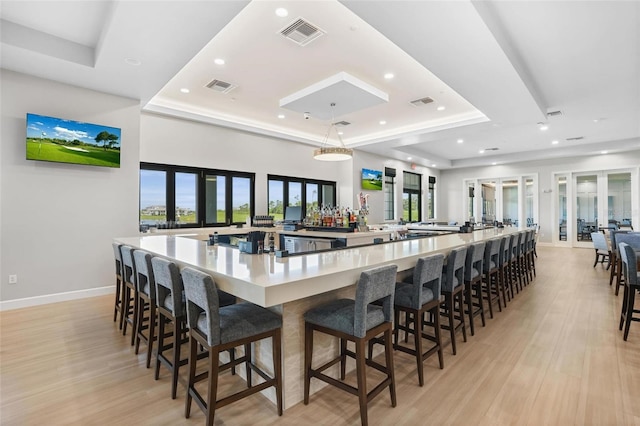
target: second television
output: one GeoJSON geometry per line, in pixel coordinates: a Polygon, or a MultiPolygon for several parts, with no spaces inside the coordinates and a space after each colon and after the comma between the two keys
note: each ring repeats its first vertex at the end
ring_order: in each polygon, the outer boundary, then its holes
{"type": "Polygon", "coordinates": [[[363,168],[362,170],[361,185],[363,190],[382,190],[383,179],[382,176],[382,171],[374,170],[363,168]]]}

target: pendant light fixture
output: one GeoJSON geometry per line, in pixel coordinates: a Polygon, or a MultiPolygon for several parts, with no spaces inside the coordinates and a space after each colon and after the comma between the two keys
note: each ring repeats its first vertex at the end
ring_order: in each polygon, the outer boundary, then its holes
{"type": "Polygon", "coordinates": [[[345,147],[344,143],[336,127],[335,122],[334,112],[335,103],[331,103],[331,121],[321,147],[314,150],[314,159],[322,161],[343,161],[351,159],[353,156],[353,150],[345,147]],[[328,140],[332,130],[335,130],[338,139],[340,143],[340,146],[333,146],[327,145],[328,140]]]}

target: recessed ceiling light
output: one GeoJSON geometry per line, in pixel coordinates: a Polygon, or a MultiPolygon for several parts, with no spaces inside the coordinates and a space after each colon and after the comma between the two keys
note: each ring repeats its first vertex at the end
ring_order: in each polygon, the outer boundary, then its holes
{"type": "Polygon", "coordinates": [[[604,150],[605,151],[601,151],[601,155],[602,154],[605,155],[603,154],[608,154],[608,151],[604,150]]]}
{"type": "Polygon", "coordinates": [[[384,76],[385,79],[390,80],[388,79],[392,79],[394,78],[394,74],[392,73],[385,73],[384,76]]]}
{"type": "Polygon", "coordinates": [[[555,145],[559,144],[559,141],[558,140],[554,140],[551,142],[554,146],[555,145]]]}
{"type": "Polygon", "coordinates": [[[541,131],[545,131],[548,130],[549,126],[547,124],[540,122],[538,124],[539,128],[541,131]]]}
{"type": "Polygon", "coordinates": [[[436,167],[436,164],[432,164],[431,167],[436,167]]]}
{"type": "Polygon", "coordinates": [[[280,119],[284,119],[285,117],[285,115],[283,114],[279,114],[278,117],[280,119]]]}
{"type": "Polygon", "coordinates": [[[458,138],[457,143],[461,144],[465,141],[463,139],[459,139],[458,138]]]}
{"type": "Polygon", "coordinates": [[[338,135],[342,135],[345,133],[342,131],[338,131],[338,133],[337,131],[338,135]]]}
{"type": "Polygon", "coordinates": [[[480,150],[479,152],[480,154],[484,154],[485,150],[480,150]]]}
{"type": "Polygon", "coordinates": [[[216,58],[215,60],[214,58],[214,63],[218,65],[223,65],[225,64],[225,60],[221,58],[216,58]]]}
{"type": "Polygon", "coordinates": [[[191,91],[187,88],[182,88],[179,90],[183,93],[185,93],[185,94],[190,92],[191,91]]]}
{"type": "Polygon", "coordinates": [[[125,62],[128,64],[133,66],[137,66],[141,65],[142,62],[140,60],[133,58],[125,58],[125,62]]]}
{"type": "Polygon", "coordinates": [[[284,17],[288,16],[288,10],[284,8],[278,8],[275,10],[275,14],[280,17],[284,17]]]}
{"type": "Polygon", "coordinates": [[[412,157],[407,157],[407,160],[412,160],[412,157]]]}
{"type": "Polygon", "coordinates": [[[492,162],[492,165],[495,165],[493,166],[497,165],[497,162],[492,162]]]}
{"type": "Polygon", "coordinates": [[[378,123],[381,125],[385,125],[387,122],[384,120],[382,120],[378,123]]]}
{"type": "Polygon", "coordinates": [[[446,109],[446,107],[441,105],[442,106],[438,106],[437,109],[436,107],[437,111],[442,111],[446,109]]]}

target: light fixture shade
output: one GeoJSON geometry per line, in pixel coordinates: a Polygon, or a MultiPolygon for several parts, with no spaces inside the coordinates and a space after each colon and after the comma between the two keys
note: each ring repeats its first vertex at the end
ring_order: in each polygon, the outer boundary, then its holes
{"type": "Polygon", "coordinates": [[[314,157],[316,160],[327,161],[342,161],[351,159],[353,156],[353,150],[343,147],[322,147],[314,150],[314,157]]]}

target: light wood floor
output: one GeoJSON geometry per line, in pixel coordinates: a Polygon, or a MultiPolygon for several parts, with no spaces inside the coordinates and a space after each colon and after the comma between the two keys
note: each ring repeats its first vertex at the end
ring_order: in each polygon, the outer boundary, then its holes
{"type": "MultiPolygon", "coordinates": [[[[418,388],[413,358],[401,353],[395,354],[398,401],[397,408],[391,408],[388,392],[383,392],[369,406],[369,420],[373,425],[456,424],[500,425],[505,424],[547,424],[640,425],[640,324],[633,324],[628,341],[624,342],[617,328],[621,296],[616,297],[608,284],[608,273],[599,265],[592,269],[593,250],[538,247],[538,277],[484,328],[477,327],[475,336],[458,346],[458,356],[451,356],[450,345],[445,349],[445,370],[437,369],[437,358],[426,361],[424,388],[418,388]]],[[[200,425],[204,417],[194,404],[191,420],[183,419],[184,387],[179,387],[177,400],[171,400],[169,379],[165,369],[159,381],[154,381],[152,370],[144,368],[144,355],[135,356],[127,338],[121,335],[112,321],[112,297],[100,297],[0,313],[1,338],[0,421],[1,425],[72,424],[200,425]]],[[[310,405],[297,404],[278,418],[273,405],[259,394],[218,410],[215,424],[224,425],[314,424],[339,425],[359,423],[357,398],[329,386],[312,396],[310,405]]],[[[243,385],[239,379],[224,374],[220,381],[226,390],[243,385]]]]}

